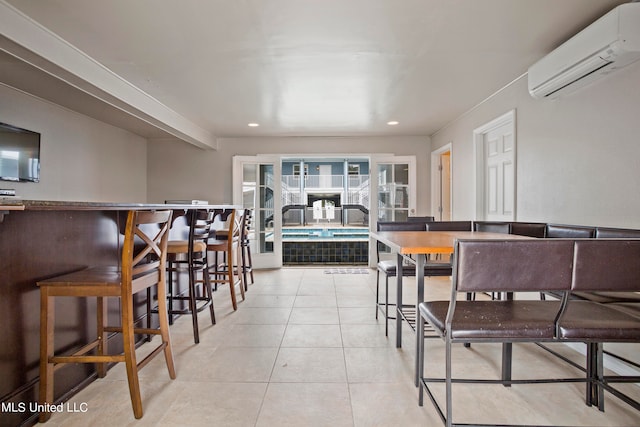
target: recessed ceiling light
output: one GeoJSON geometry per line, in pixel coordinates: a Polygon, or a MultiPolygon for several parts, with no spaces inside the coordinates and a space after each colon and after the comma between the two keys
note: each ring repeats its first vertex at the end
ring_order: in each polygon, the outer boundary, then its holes
{"type": "Polygon", "coordinates": [[[397,125],[400,123],[397,121],[390,121],[388,122],[387,123],[387,124],[392,126],[397,125]]]}
{"type": "Polygon", "coordinates": [[[251,127],[257,127],[260,125],[257,123],[249,123],[248,126],[251,127]]]}

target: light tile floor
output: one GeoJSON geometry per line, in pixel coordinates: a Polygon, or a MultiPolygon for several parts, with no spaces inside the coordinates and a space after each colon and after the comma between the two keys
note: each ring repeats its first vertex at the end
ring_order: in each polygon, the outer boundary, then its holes
{"type": "MultiPolygon", "coordinates": [[[[187,316],[177,320],[171,330],[178,379],[170,380],[162,357],[158,357],[140,372],[145,414],[141,421],[133,418],[123,365],[113,367],[106,378],[95,381],[73,398],[71,404],[87,403],[87,413],[55,413],[48,424],[52,426],[358,426],[439,426],[443,424],[427,399],[423,408],[417,405],[417,389],[413,386],[414,340],[412,332],[405,326],[403,349],[396,349],[393,326],[387,339],[384,335],[384,322],[374,317],[375,269],[368,274],[325,274],[325,268],[286,268],[278,270],[256,272],[256,281],[235,313],[231,308],[227,288],[223,287],[215,295],[217,325],[211,325],[206,310],[200,316],[200,344],[194,345],[190,320],[187,316]]],[[[640,426],[640,414],[608,395],[605,414],[583,404],[584,384],[554,385],[488,386],[460,385],[454,389],[455,422],[526,423],[599,426],[610,425],[640,426]]],[[[556,374],[566,376],[579,376],[578,372],[533,345],[523,344],[514,346],[514,377],[556,374]]],[[[475,344],[470,350],[462,347],[454,349],[454,372],[466,376],[493,377],[499,375],[500,346],[475,344]]],[[[427,346],[432,364],[428,364],[428,375],[443,375],[443,346],[440,340],[427,340],[427,346]]],[[[448,299],[450,286],[449,278],[433,278],[426,281],[426,299],[448,299]]],[[[563,346],[560,351],[579,361],[583,356],[563,346]]],[[[414,282],[406,278],[407,299],[412,299],[414,282]]],[[[639,387],[631,385],[627,389],[640,399],[639,387]]],[[[434,387],[442,398],[444,387],[434,387]]]]}

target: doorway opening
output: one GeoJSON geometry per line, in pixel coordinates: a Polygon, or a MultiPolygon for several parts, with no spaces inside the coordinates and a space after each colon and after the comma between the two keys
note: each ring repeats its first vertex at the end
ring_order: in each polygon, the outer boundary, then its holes
{"type": "Polygon", "coordinates": [[[283,265],[332,264],[364,265],[368,263],[370,181],[368,158],[282,158],[282,247],[283,265]]]}
{"type": "Polygon", "coordinates": [[[450,221],[452,217],[452,142],[431,153],[431,171],[432,216],[439,221],[450,221]]]}
{"type": "Polygon", "coordinates": [[[249,235],[254,268],[278,268],[285,264],[363,264],[375,267],[375,246],[368,234],[378,221],[402,221],[415,214],[416,202],[416,156],[397,156],[386,153],[362,154],[267,154],[233,157],[233,203],[254,211],[254,231],[249,235]],[[314,243],[302,245],[302,239],[314,243]],[[330,244],[323,245],[328,239],[330,244]]]}

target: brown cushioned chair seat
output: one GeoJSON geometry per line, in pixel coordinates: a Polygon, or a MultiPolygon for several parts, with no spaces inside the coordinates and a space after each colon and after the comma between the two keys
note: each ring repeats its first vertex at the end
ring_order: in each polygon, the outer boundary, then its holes
{"type": "MultiPolygon", "coordinates": [[[[549,340],[554,338],[555,326],[554,321],[560,307],[560,301],[534,301],[517,300],[515,301],[457,301],[452,326],[452,338],[457,339],[522,339],[549,340]]],[[[449,305],[448,301],[422,302],[419,307],[420,313],[437,331],[444,332],[446,317],[449,305]]]]}
{"type": "MultiPolygon", "coordinates": [[[[167,244],[167,253],[185,253],[189,251],[188,247],[189,245],[187,240],[178,240],[174,241],[169,241],[167,244]]],[[[199,241],[194,243],[194,252],[202,252],[206,250],[207,246],[204,242],[199,241]]]]}
{"type": "Polygon", "coordinates": [[[623,306],[618,309],[610,304],[600,304],[589,301],[580,301],[574,300],[569,303],[565,313],[558,325],[558,339],[575,340],[589,342],[603,342],[612,341],[616,342],[640,340],[640,318],[623,311],[623,306]]]}

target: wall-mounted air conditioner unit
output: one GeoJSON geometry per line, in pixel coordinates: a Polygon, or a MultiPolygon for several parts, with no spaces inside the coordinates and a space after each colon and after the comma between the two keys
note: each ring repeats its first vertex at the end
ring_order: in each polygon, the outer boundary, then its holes
{"type": "Polygon", "coordinates": [[[528,89],[533,98],[553,98],[570,92],[614,71],[640,59],[640,2],[622,4],[609,12],[551,52],[528,69],[528,89]]]}

